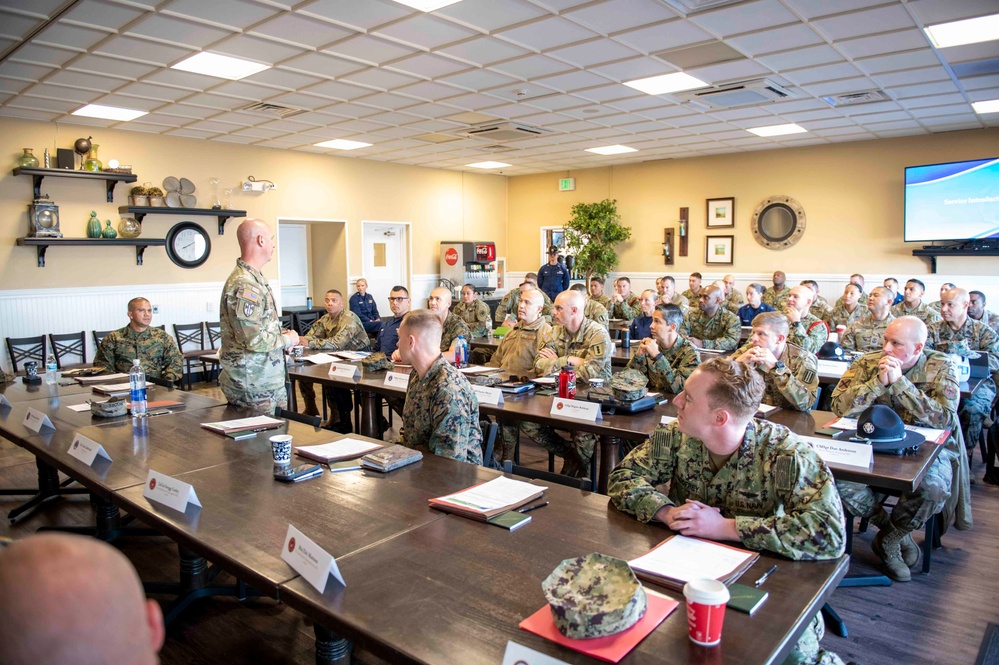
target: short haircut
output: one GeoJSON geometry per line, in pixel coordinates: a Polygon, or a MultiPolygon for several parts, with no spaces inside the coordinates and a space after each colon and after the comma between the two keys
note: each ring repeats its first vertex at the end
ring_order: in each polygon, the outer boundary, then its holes
{"type": "Polygon", "coordinates": [[[522,296],[521,300],[534,304],[540,307],[544,305],[544,297],[541,291],[535,289],[531,289],[522,296]]]}
{"type": "Polygon", "coordinates": [[[858,292],[858,293],[862,295],[863,293],[863,288],[859,285],[855,283],[851,282],[847,284],[845,288],[849,288],[851,287],[855,288],[858,292]]]}
{"type": "Polygon", "coordinates": [[[855,273],[850,276],[851,281],[854,278],[859,278],[862,284],[864,281],[864,276],[858,273],[855,273]]]}
{"type": "Polygon", "coordinates": [[[925,293],[925,285],[921,280],[914,278],[909,278],[906,283],[912,283],[917,284],[925,293]]]}
{"type": "Polygon", "coordinates": [[[800,284],[805,286],[809,286],[813,291],[818,292],[818,285],[816,281],[809,279],[805,279],[807,280],[802,280],[800,284]]]}
{"type": "Polygon", "coordinates": [[[439,348],[442,335],[442,323],[438,314],[434,311],[421,309],[422,310],[413,310],[405,314],[401,325],[406,327],[409,332],[420,338],[423,343],[432,348],[439,348]]]}
{"type": "Polygon", "coordinates": [[[538,274],[534,272],[530,272],[525,275],[525,280],[529,281],[533,281],[536,282],[538,278],[538,274]]]}
{"type": "Polygon", "coordinates": [[[683,320],[683,313],[680,307],[672,304],[658,304],[655,309],[661,313],[666,324],[671,325],[676,325],[678,330],[682,326],[683,320]]]}
{"type": "Polygon", "coordinates": [[[395,285],[397,286],[393,286],[390,292],[398,292],[400,291],[405,293],[406,297],[410,295],[408,290],[405,286],[399,285],[395,285]]]}
{"type": "Polygon", "coordinates": [[[948,290],[952,289],[957,287],[954,283],[946,282],[941,285],[941,289],[942,289],[947,286],[947,290],[948,290]]]}
{"type": "Polygon", "coordinates": [[[602,284],[603,284],[604,280],[602,277],[594,275],[589,280],[590,283],[594,282],[598,282],[602,284]]]}
{"type": "Polygon", "coordinates": [[[890,277],[889,278],[885,278],[883,283],[893,282],[897,287],[898,285],[898,281],[896,278],[890,277]]]}
{"type": "Polygon", "coordinates": [[[766,290],[764,286],[759,283],[751,283],[748,288],[750,288],[756,291],[762,295],[766,290]]]}
{"type": "Polygon", "coordinates": [[[127,311],[131,312],[138,308],[139,302],[149,302],[148,298],[141,297],[137,297],[132,299],[128,302],[127,311]]]}
{"type": "Polygon", "coordinates": [[[662,279],[663,283],[668,282],[673,285],[675,286],[675,280],[672,276],[668,275],[662,277],[662,279]]]}
{"type": "Polygon", "coordinates": [[[472,289],[473,293],[477,293],[477,290],[475,286],[467,283],[463,285],[462,290],[467,287],[472,289]]]}
{"type": "Polygon", "coordinates": [[[533,288],[535,288],[535,286],[532,282],[528,281],[523,281],[519,286],[519,287],[523,287],[527,286],[533,288]]]}
{"type": "Polygon", "coordinates": [[[969,296],[978,296],[981,300],[983,305],[987,303],[986,297],[984,293],[978,290],[973,290],[969,292],[969,296]]]}
{"type": "Polygon", "coordinates": [[[646,293],[650,294],[654,298],[652,299],[658,298],[658,296],[657,292],[653,289],[646,289],[642,291],[640,295],[640,299],[645,297],[646,293]]]}
{"type": "Polygon", "coordinates": [[[333,294],[335,294],[341,297],[342,300],[343,296],[342,294],[339,290],[333,289],[331,289],[326,291],[326,295],[333,294]]]}
{"type": "Polygon", "coordinates": [[[717,357],[702,363],[698,369],[714,376],[714,385],[706,392],[713,408],[721,408],[729,410],[736,418],[742,419],[751,417],[759,408],[765,387],[765,383],[762,374],[749,366],[727,357],[717,357]]]}
{"type": "Polygon", "coordinates": [[[581,283],[575,283],[570,286],[570,290],[577,291],[586,294],[586,287],[581,283]]]}
{"type": "Polygon", "coordinates": [[[631,283],[630,278],[625,276],[620,276],[622,277],[618,277],[615,281],[615,283],[621,282],[625,282],[629,284],[630,285],[631,283]]]}
{"type": "Polygon", "coordinates": [[[782,334],[787,337],[789,330],[789,324],[785,315],[778,312],[762,312],[754,317],[751,323],[753,327],[764,327],[778,334],[782,334]]]}
{"type": "Polygon", "coordinates": [[[702,277],[701,273],[697,272],[692,272],[691,274],[690,272],[690,277],[695,277],[699,279],[702,279],[702,277]]]}

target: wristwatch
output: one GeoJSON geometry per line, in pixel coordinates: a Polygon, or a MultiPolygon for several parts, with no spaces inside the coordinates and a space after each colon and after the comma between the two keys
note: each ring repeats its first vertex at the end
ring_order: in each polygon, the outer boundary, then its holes
{"type": "Polygon", "coordinates": [[[782,372],[786,369],[786,365],[782,362],[778,360],[775,364],[773,369],[777,372],[782,372]]]}

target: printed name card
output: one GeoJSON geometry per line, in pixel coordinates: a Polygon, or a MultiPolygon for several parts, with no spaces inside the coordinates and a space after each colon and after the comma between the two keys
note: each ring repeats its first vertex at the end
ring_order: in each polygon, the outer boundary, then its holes
{"type": "Polygon", "coordinates": [[[280,557],[322,594],[324,592],[329,576],[332,575],[342,586],[346,585],[333,556],[325,551],[314,542],[293,526],[289,524],[280,557]]]}
{"type": "Polygon", "coordinates": [[[47,415],[33,408],[29,407],[22,424],[28,429],[36,433],[40,433],[41,429],[44,427],[55,430],[55,427],[47,415]]]}
{"type": "Polygon", "coordinates": [[[553,400],[550,415],[562,418],[568,418],[593,422],[602,420],[600,403],[573,400],[555,397],[553,400]]]}
{"type": "Polygon", "coordinates": [[[565,661],[560,660],[529,648],[512,641],[508,641],[502,664],[503,665],[565,665],[565,661]]]}
{"type": "Polygon", "coordinates": [[[394,372],[390,371],[385,374],[384,385],[403,390],[407,389],[410,376],[408,373],[394,372]]]}
{"type": "Polygon", "coordinates": [[[667,425],[678,420],[676,417],[669,416],[664,414],[661,418],[660,423],[662,425],[667,425]]]}
{"type": "Polygon", "coordinates": [[[5,406],[10,408],[11,404],[4,394],[0,394],[0,406],[5,406]]]}
{"type": "Polygon", "coordinates": [[[68,450],[68,454],[87,465],[92,465],[98,455],[111,462],[111,458],[102,445],[78,433],[77,433],[68,450]]]}
{"type": "Polygon", "coordinates": [[[480,404],[485,404],[497,406],[502,406],[504,403],[503,393],[500,389],[477,385],[472,384],[472,388],[480,404]]]}
{"type": "Polygon", "coordinates": [[[837,464],[867,469],[873,464],[873,448],[869,444],[826,438],[803,436],[798,437],[808,442],[819,456],[828,464],[837,464]]]}
{"type": "Polygon", "coordinates": [[[201,504],[192,485],[185,483],[166,475],[150,470],[147,477],[143,496],[149,500],[156,502],[183,513],[189,504],[194,504],[200,508],[201,504]]]}
{"type": "Polygon", "coordinates": [[[332,363],[328,374],[330,377],[343,378],[353,378],[360,375],[360,371],[358,365],[339,363],[332,363]]]}

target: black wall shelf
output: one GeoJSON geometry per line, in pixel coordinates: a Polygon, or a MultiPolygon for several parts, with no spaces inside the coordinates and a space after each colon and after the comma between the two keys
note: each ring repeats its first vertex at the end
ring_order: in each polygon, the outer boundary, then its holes
{"type": "Polygon", "coordinates": [[[160,238],[108,239],[98,238],[67,238],[45,237],[23,237],[16,240],[17,246],[35,246],[37,251],[37,264],[40,268],[45,267],[45,258],[46,250],[51,246],[134,246],[136,253],[136,265],[143,265],[143,255],[147,246],[165,246],[167,240],[160,238]]]}
{"type": "Polygon", "coordinates": [[[105,180],[107,203],[113,203],[113,194],[115,186],[120,182],[129,183],[136,182],[137,176],[133,174],[125,174],[102,172],[95,172],[66,169],[38,168],[19,167],[12,170],[13,175],[28,175],[32,177],[34,193],[34,198],[37,199],[42,195],[40,190],[42,181],[47,176],[81,179],[88,179],[105,180]]]}
{"type": "Polygon", "coordinates": [[[161,214],[195,216],[213,216],[218,218],[218,235],[223,235],[226,221],[231,217],[246,217],[246,210],[222,209],[185,208],[140,206],[123,206],[118,209],[120,214],[127,213],[133,215],[138,222],[142,223],[144,217],[148,214],[161,214]]]}
{"type": "Polygon", "coordinates": [[[930,257],[931,273],[937,273],[937,258],[942,256],[945,257],[964,257],[968,256],[979,257],[992,257],[999,256],[999,249],[949,249],[945,247],[941,247],[938,249],[918,249],[912,251],[913,256],[926,257],[930,257]]]}

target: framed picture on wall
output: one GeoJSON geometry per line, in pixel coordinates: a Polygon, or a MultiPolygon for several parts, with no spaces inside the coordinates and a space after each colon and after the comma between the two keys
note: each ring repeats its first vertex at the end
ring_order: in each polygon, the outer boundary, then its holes
{"type": "Polygon", "coordinates": [[[734,227],[734,197],[729,197],[725,198],[706,199],[706,224],[707,228],[713,228],[734,227]]]}
{"type": "Polygon", "coordinates": [[[705,240],[705,263],[711,265],[732,265],[734,261],[734,236],[729,235],[723,236],[707,236],[705,240]]]}

